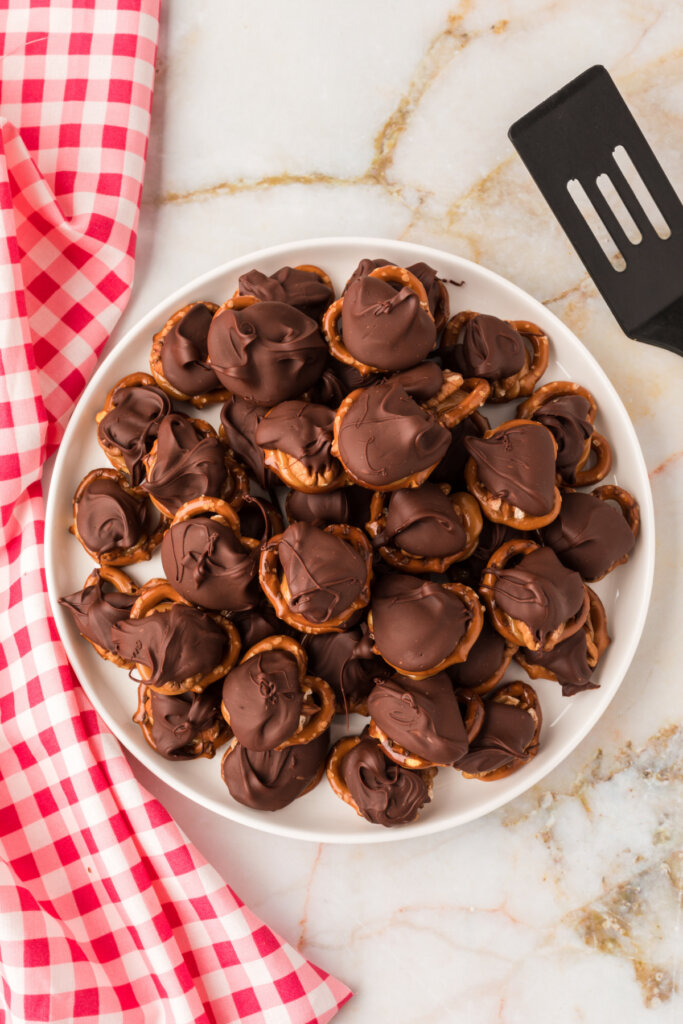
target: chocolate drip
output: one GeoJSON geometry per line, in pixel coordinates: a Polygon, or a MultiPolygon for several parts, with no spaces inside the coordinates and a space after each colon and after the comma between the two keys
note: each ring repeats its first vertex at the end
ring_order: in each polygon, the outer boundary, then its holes
{"type": "Polygon", "coordinates": [[[309,659],[309,672],[326,680],[334,691],[337,706],[348,711],[351,706],[366,699],[374,685],[375,679],[389,675],[390,671],[382,660],[372,652],[372,643],[369,638],[366,624],[342,633],[335,633],[312,635],[307,638],[306,649],[309,659]]]}
{"type": "Polygon", "coordinates": [[[535,732],[535,722],[527,712],[519,707],[489,700],[485,705],[486,711],[483,727],[472,743],[468,753],[457,762],[456,767],[462,771],[474,774],[486,773],[499,769],[524,756],[535,732]]]}
{"type": "Polygon", "coordinates": [[[335,523],[349,523],[349,505],[345,488],[333,491],[329,491],[316,494],[294,491],[289,492],[286,499],[286,511],[288,519],[292,522],[303,521],[317,526],[335,523]]]}
{"type": "Polygon", "coordinates": [[[438,764],[451,764],[461,758],[468,749],[467,737],[458,702],[448,675],[442,672],[423,680],[414,680],[398,675],[377,682],[368,699],[368,709],[371,716],[383,732],[406,751],[438,764]]]}
{"type": "Polygon", "coordinates": [[[341,762],[341,775],[362,816],[371,823],[390,827],[415,821],[420,809],[430,800],[428,787],[420,773],[406,769],[391,761],[385,756],[378,742],[370,737],[365,737],[346,754],[341,762]]]}
{"type": "Polygon", "coordinates": [[[408,672],[427,671],[445,660],[454,650],[464,635],[469,623],[468,609],[456,594],[437,583],[402,574],[393,573],[377,580],[373,589],[372,602],[373,628],[376,646],[382,656],[393,665],[408,672]]]}
{"type": "Polygon", "coordinates": [[[161,548],[162,563],[166,577],[175,589],[188,600],[212,610],[242,611],[255,606],[260,593],[256,580],[258,568],[256,553],[245,551],[230,527],[206,516],[188,519],[174,525],[165,533],[161,548]]]}
{"type": "Polygon", "coordinates": [[[450,556],[462,550],[467,542],[466,532],[452,503],[439,487],[429,482],[418,488],[399,490],[392,493],[389,501],[385,527],[375,540],[375,545],[392,544],[409,554],[429,558],[450,556]]]}
{"type": "Polygon", "coordinates": [[[591,683],[590,678],[593,671],[589,664],[585,630],[581,629],[570,637],[556,645],[551,651],[543,651],[533,652],[526,649],[521,649],[520,654],[529,665],[543,667],[553,673],[562,687],[563,696],[571,696],[583,690],[597,688],[597,684],[591,683]]]}
{"type": "Polygon", "coordinates": [[[251,475],[265,489],[269,489],[274,481],[273,476],[265,466],[263,449],[256,443],[255,436],[258,426],[268,410],[268,406],[254,403],[234,395],[223,404],[220,416],[227,443],[229,447],[246,465],[251,475]]]}
{"type": "Polygon", "coordinates": [[[209,328],[214,312],[202,302],[194,304],[182,318],[165,336],[161,352],[161,363],[164,374],[169,383],[183,393],[192,396],[201,395],[221,387],[218,379],[207,361],[207,338],[209,328]]]}
{"type": "Polygon", "coordinates": [[[552,510],[555,496],[555,454],[552,436],[547,429],[536,423],[527,423],[499,430],[489,438],[466,437],[464,442],[467,450],[476,462],[478,479],[494,498],[500,498],[531,516],[545,516],[552,510]]]}
{"type": "Polygon", "coordinates": [[[330,287],[322,281],[318,275],[312,272],[286,266],[267,276],[255,268],[239,278],[239,295],[253,295],[261,301],[274,301],[291,305],[314,319],[318,319],[333,299],[333,293],[330,287]]]}
{"type": "Polygon", "coordinates": [[[69,609],[80,633],[94,643],[108,651],[113,652],[114,647],[111,635],[112,626],[127,618],[136,599],[135,595],[121,593],[117,590],[105,591],[103,579],[98,575],[95,583],[75,593],[59,599],[59,604],[69,609]]]}
{"type": "Polygon", "coordinates": [[[167,760],[176,761],[192,759],[197,756],[193,749],[194,741],[202,738],[202,734],[223,722],[220,712],[220,684],[213,684],[200,693],[189,692],[177,695],[168,695],[150,691],[152,720],[151,735],[158,753],[167,760]]]}
{"type": "Polygon", "coordinates": [[[153,672],[145,682],[150,686],[161,686],[171,682],[180,683],[195,676],[205,676],[220,665],[227,653],[228,641],[226,634],[208,614],[186,605],[173,604],[168,611],[156,611],[142,619],[131,619],[120,622],[112,628],[112,638],[115,652],[125,659],[145,666],[153,672]]]}
{"type": "Polygon", "coordinates": [[[262,448],[279,450],[290,455],[300,463],[307,474],[332,472],[338,464],[331,454],[332,428],[335,412],[325,406],[297,400],[277,404],[259,424],[256,430],[255,439],[262,448]]]}
{"type": "Polygon", "coordinates": [[[489,380],[499,380],[517,373],[523,368],[525,361],[525,346],[521,335],[505,321],[491,315],[479,314],[465,324],[462,337],[462,342],[451,349],[444,350],[444,355],[455,363],[455,367],[466,377],[479,377],[489,380]]]}
{"type": "Polygon", "coordinates": [[[289,604],[292,611],[312,623],[325,623],[340,616],[360,597],[366,578],[366,566],[364,560],[351,544],[334,535],[304,522],[300,522],[287,527],[279,543],[278,553],[289,592],[289,604]]]}
{"type": "Polygon", "coordinates": [[[589,493],[568,492],[564,495],[559,517],[542,530],[543,543],[553,549],[563,564],[579,573],[586,580],[594,580],[605,574],[613,565],[631,552],[635,544],[634,536],[626,520],[618,508],[603,501],[589,493]]]}
{"type": "Polygon", "coordinates": [[[455,685],[470,688],[475,687],[491,678],[502,664],[505,652],[505,642],[492,626],[486,618],[482,630],[464,663],[451,666],[447,672],[455,685]]]}
{"type": "Polygon", "coordinates": [[[437,464],[447,451],[451,435],[430,413],[415,402],[400,385],[393,381],[386,381],[366,387],[348,409],[340,424],[338,439],[341,460],[355,477],[369,487],[382,487],[425,470],[437,464]]]}
{"type": "Polygon", "coordinates": [[[273,649],[255,655],[242,662],[227,675],[223,687],[223,702],[228,713],[232,730],[239,742],[252,751],[271,750],[292,737],[298,728],[303,701],[303,696],[299,683],[299,673],[297,659],[287,651],[273,649]]]}
{"type": "Polygon", "coordinates": [[[142,539],[151,533],[151,512],[145,499],[127,491],[113,478],[101,477],[92,480],[83,491],[76,509],[76,523],[79,534],[89,549],[99,556],[114,551],[122,551],[133,547],[142,539]]]}
{"type": "Polygon", "coordinates": [[[114,396],[112,409],[98,422],[97,431],[99,441],[119,448],[133,485],[138,486],[144,477],[144,467],[142,460],[151,448],[157,436],[160,423],[173,409],[168,396],[156,386],[134,386],[120,389],[114,396]]]}
{"type": "Polygon", "coordinates": [[[406,369],[425,359],[435,345],[436,333],[434,322],[421,307],[417,296],[412,289],[403,286],[398,292],[387,282],[371,277],[362,277],[349,286],[345,295],[342,316],[343,343],[350,354],[361,362],[389,371],[406,369]]]}
{"type": "Polygon", "coordinates": [[[329,744],[329,733],[327,731],[307,744],[296,745],[280,750],[252,751],[238,743],[223,761],[222,776],[233,798],[243,805],[265,811],[274,811],[284,808],[306,792],[321,774],[329,744]]]}
{"type": "Polygon", "coordinates": [[[205,436],[196,428],[191,420],[181,414],[170,414],[161,423],[157,440],[156,461],[146,481],[141,485],[143,490],[155,497],[174,515],[183,503],[199,495],[211,497],[223,497],[228,478],[225,462],[225,448],[216,436],[205,436]]]}
{"type": "Polygon", "coordinates": [[[491,571],[495,574],[494,596],[497,606],[511,618],[522,621],[528,625],[539,645],[544,646],[548,636],[564,623],[572,619],[580,611],[584,601],[585,593],[580,575],[565,568],[551,549],[542,547],[523,557],[515,567],[491,571]]]}
{"type": "Polygon", "coordinates": [[[241,311],[226,308],[214,316],[209,332],[208,349],[211,364],[223,386],[241,397],[270,406],[297,397],[314,384],[324,368],[327,357],[327,348],[315,321],[293,307],[280,302],[259,302],[241,311]]]}
{"type": "Polygon", "coordinates": [[[577,464],[584,454],[586,442],[591,436],[594,428],[586,419],[591,407],[587,399],[578,394],[559,397],[546,402],[534,415],[534,419],[551,431],[558,445],[556,461],[558,471],[566,482],[570,484],[574,483],[577,464]]]}

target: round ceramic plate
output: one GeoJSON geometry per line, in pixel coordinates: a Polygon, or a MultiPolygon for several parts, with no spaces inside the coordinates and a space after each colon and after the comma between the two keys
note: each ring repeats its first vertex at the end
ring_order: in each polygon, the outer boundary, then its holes
{"type": "MultiPolygon", "coordinates": [[[[650,597],[654,557],[653,508],[646,468],[632,424],[618,396],[600,366],[567,327],[534,298],[492,272],[457,256],[414,244],[371,238],[332,238],[277,246],[238,259],[192,282],[163,302],[126,335],[96,372],[74,412],[59,451],[50,488],[47,512],[47,582],[58,629],[77,675],[94,706],[119,739],[149,770],[186,796],[221,815],[262,830],[315,841],[372,843],[430,834],[476,819],[509,801],[539,781],[575,747],[602,715],[625,675],[640,638],[650,597]],[[137,687],[122,670],[101,659],[79,635],[70,616],[57,603],[58,597],[79,590],[94,564],[68,531],[72,516],[72,496],[80,480],[92,467],[109,465],[96,441],[95,417],[113,383],[132,371],[147,370],[152,336],[175,310],[195,299],[221,303],[235,291],[239,275],[255,267],[269,274],[284,265],[314,263],[329,272],[337,294],[361,257],[381,257],[403,266],[425,260],[448,282],[452,311],[471,309],[505,318],[530,320],[541,325],[550,338],[550,365],[541,383],[556,379],[575,380],[594,392],[599,410],[595,427],[613,443],[614,469],[605,482],[616,482],[635,495],[641,506],[642,525],[639,541],[629,562],[595,586],[605,606],[612,642],[594,676],[600,688],[563,699],[559,685],[545,680],[534,681],[544,713],[540,752],[534,760],[507,779],[491,782],[464,780],[455,770],[439,769],[432,800],[415,823],[394,830],[368,824],[335,796],[324,778],[313,792],[275,813],[259,812],[235,803],[220,778],[221,749],[215,758],[175,763],[164,760],[149,747],[131,717],[137,705],[137,687]]],[[[159,557],[129,568],[137,583],[162,574],[159,557]]],[[[485,410],[493,425],[514,416],[513,403],[485,410]]],[[[217,424],[219,407],[210,407],[199,414],[217,424]]],[[[527,679],[522,669],[511,668],[505,678],[527,679]]],[[[359,732],[365,720],[352,716],[350,731],[359,732]]],[[[343,720],[335,735],[346,732],[343,720]]]]}

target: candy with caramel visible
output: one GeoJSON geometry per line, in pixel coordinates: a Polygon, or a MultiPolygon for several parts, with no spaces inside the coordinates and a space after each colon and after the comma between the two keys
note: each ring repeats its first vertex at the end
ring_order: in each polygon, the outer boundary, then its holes
{"type": "Polygon", "coordinates": [[[213,316],[213,309],[201,302],[196,302],[168,332],[164,337],[160,355],[162,368],[167,381],[175,388],[186,395],[195,396],[201,395],[220,387],[218,379],[207,361],[207,340],[209,327],[213,316]]]}
{"type": "Polygon", "coordinates": [[[482,630],[464,662],[453,666],[448,669],[448,674],[457,687],[475,688],[493,677],[506,657],[506,645],[505,641],[490,624],[489,620],[485,619],[482,630]]]}
{"type": "Polygon", "coordinates": [[[243,805],[265,811],[275,811],[287,806],[314,786],[321,778],[329,743],[329,732],[327,730],[309,743],[287,747],[281,750],[251,750],[238,743],[223,756],[222,776],[233,798],[243,805]]]}
{"type": "Polygon", "coordinates": [[[468,752],[457,762],[456,767],[466,773],[479,775],[499,770],[524,757],[534,737],[537,725],[531,715],[521,707],[489,700],[485,704],[486,711],[483,726],[471,744],[468,752]]]}
{"type": "Polygon", "coordinates": [[[246,550],[229,526],[207,516],[189,519],[173,524],[166,533],[161,548],[162,563],[166,577],[175,589],[188,600],[212,610],[242,611],[253,607],[261,596],[257,582],[258,563],[256,553],[246,550]]]}
{"type": "Polygon", "coordinates": [[[349,286],[344,297],[342,319],[343,340],[346,350],[361,363],[387,371],[404,370],[423,360],[435,346],[436,332],[434,321],[421,306],[419,298],[413,289],[406,286],[397,291],[389,282],[369,276],[358,279],[349,286]]]}
{"type": "Polygon", "coordinates": [[[160,388],[151,385],[143,386],[122,387],[115,392],[112,399],[112,408],[99,420],[97,428],[98,440],[106,446],[119,449],[133,485],[138,486],[144,477],[143,458],[150,450],[158,434],[160,423],[172,410],[170,399],[160,388]]]}
{"type": "Polygon", "coordinates": [[[255,439],[262,449],[271,449],[281,451],[291,456],[307,475],[331,474],[338,464],[331,454],[332,430],[335,415],[334,411],[323,405],[297,400],[291,400],[277,404],[259,423],[255,432],[255,439]]]}
{"type": "Polygon", "coordinates": [[[373,541],[376,545],[392,544],[409,554],[430,558],[447,556],[457,553],[465,547],[467,540],[466,532],[453,504],[438,486],[427,482],[418,488],[398,490],[390,495],[385,527],[373,541]]]}
{"type": "Polygon", "coordinates": [[[141,496],[121,486],[117,480],[106,475],[91,481],[80,494],[76,509],[76,526],[80,536],[89,550],[97,555],[133,548],[142,538],[152,533],[151,524],[152,513],[147,501],[141,496]]]}
{"type": "Polygon", "coordinates": [[[222,497],[226,489],[228,477],[225,461],[226,452],[217,436],[208,436],[194,425],[192,420],[180,414],[170,414],[161,423],[155,449],[156,457],[145,482],[141,485],[142,489],[158,500],[173,516],[184,502],[198,496],[222,497]]]}
{"type": "Polygon", "coordinates": [[[551,433],[542,425],[531,422],[524,422],[498,429],[489,438],[466,437],[463,443],[476,464],[476,476],[494,499],[501,499],[531,516],[544,516],[552,511],[555,498],[555,449],[551,433]]]}
{"type": "Polygon", "coordinates": [[[303,702],[298,661],[289,651],[277,649],[263,651],[243,661],[226,676],[223,688],[223,703],[227,711],[231,727],[240,744],[252,751],[271,750],[290,738],[297,730],[303,702]]]}
{"type": "Polygon", "coordinates": [[[598,685],[590,682],[594,668],[588,663],[588,651],[586,639],[586,631],[581,629],[549,651],[532,651],[522,648],[519,653],[521,660],[532,667],[537,666],[551,671],[561,685],[563,696],[570,696],[587,689],[594,689],[598,685]]]}
{"type": "Polygon", "coordinates": [[[325,623],[340,616],[359,599],[366,584],[367,570],[365,561],[353,546],[339,537],[304,522],[299,522],[288,527],[282,535],[278,548],[279,557],[289,595],[288,603],[291,610],[312,623],[325,623]]]}
{"type": "Polygon", "coordinates": [[[377,740],[364,736],[340,761],[340,775],[361,815],[369,822],[388,827],[414,822],[420,810],[430,799],[429,787],[421,772],[406,769],[387,758],[377,740]]]}
{"type": "Polygon", "coordinates": [[[434,764],[448,765],[460,759],[468,750],[468,740],[458,702],[448,675],[443,672],[421,680],[409,679],[398,674],[387,679],[378,680],[368,699],[368,711],[372,718],[391,741],[399,745],[406,751],[434,764]]]}

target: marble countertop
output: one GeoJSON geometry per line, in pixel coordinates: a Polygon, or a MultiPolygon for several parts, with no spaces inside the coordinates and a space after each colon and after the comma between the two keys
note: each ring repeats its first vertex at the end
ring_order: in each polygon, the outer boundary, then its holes
{"type": "Polygon", "coordinates": [[[577,333],[608,373],[634,421],[650,474],[656,510],[657,560],[652,605],[641,644],[623,685],[601,721],[565,762],[525,795],[482,820],[435,837],[373,847],[317,845],[260,834],[199,809],[135,764],[136,773],[247,903],[307,955],[344,980],[357,993],[337,1019],[346,1022],[509,1024],[517,1022],[660,1024],[683,1020],[681,906],[683,881],[683,702],[678,635],[681,601],[680,531],[683,362],[672,354],[628,340],[621,333],[506,138],[511,122],[591,63],[607,64],[678,191],[683,195],[683,6],[663,0],[476,0],[450,5],[443,0],[348,0],[344,3],[204,0],[191,4],[168,0],[164,12],[133,296],[112,343],[169,292],[214,266],[265,245],[314,236],[350,234],[410,239],[464,255],[504,275],[540,299],[577,333]]]}

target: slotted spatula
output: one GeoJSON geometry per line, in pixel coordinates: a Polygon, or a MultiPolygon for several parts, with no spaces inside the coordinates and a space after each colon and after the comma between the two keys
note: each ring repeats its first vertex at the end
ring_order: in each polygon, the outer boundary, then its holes
{"type": "Polygon", "coordinates": [[[591,67],[512,125],[508,135],[623,331],[632,338],[667,348],[683,356],[683,206],[605,67],[598,65],[591,67]],[[591,205],[613,243],[611,256],[605,252],[573,196],[583,190],[584,208],[591,205]],[[627,212],[620,210],[618,201],[608,201],[600,186],[612,197],[615,189],[627,212]],[[642,183],[649,194],[643,200],[642,183]]]}

